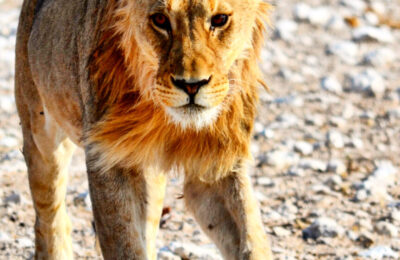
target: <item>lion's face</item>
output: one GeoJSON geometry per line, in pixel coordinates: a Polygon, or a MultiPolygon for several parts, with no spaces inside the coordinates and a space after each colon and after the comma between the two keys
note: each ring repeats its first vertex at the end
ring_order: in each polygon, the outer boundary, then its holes
{"type": "Polygon", "coordinates": [[[241,58],[246,58],[246,49],[251,48],[252,33],[257,9],[259,2],[255,0],[161,0],[133,1],[125,0],[131,9],[129,22],[136,25],[132,36],[135,40],[146,60],[153,65],[155,78],[150,94],[153,100],[162,106],[173,121],[184,127],[189,126],[200,128],[213,122],[232,91],[234,87],[235,79],[230,72],[236,61],[241,58]]]}

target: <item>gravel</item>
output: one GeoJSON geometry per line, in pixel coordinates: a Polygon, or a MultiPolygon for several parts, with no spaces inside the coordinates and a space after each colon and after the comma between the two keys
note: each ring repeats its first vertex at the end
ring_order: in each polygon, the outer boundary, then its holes
{"type": "MultiPolygon", "coordinates": [[[[400,171],[400,82],[400,30],[381,23],[379,17],[395,22],[400,12],[400,2],[383,0],[281,1],[272,0],[275,9],[271,15],[272,25],[260,58],[260,65],[271,92],[260,91],[260,102],[251,149],[255,163],[249,167],[264,226],[271,240],[275,259],[383,259],[400,259],[400,171]]],[[[16,31],[21,0],[0,0],[0,259],[31,259],[34,251],[33,229],[35,220],[25,165],[21,151],[22,137],[13,97],[14,87],[14,54],[16,31]]],[[[164,206],[170,210],[164,215],[157,241],[158,259],[221,259],[220,255],[185,208],[183,200],[177,199],[182,193],[183,178],[173,175],[170,179],[164,206]]],[[[73,158],[66,197],[66,204],[72,224],[72,238],[76,259],[101,259],[96,249],[83,151],[79,149],[73,158]]]]}

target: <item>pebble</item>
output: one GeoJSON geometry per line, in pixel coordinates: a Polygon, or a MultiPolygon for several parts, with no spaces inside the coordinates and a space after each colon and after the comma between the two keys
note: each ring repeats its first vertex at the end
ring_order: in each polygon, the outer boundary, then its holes
{"type": "Polygon", "coordinates": [[[291,166],[293,167],[290,167],[287,173],[290,176],[304,176],[305,174],[304,169],[301,168],[296,166],[291,166]]]}
{"type": "Polygon", "coordinates": [[[11,240],[10,236],[5,232],[1,231],[0,232],[0,242],[2,243],[6,242],[10,242],[11,240]]]}
{"type": "Polygon", "coordinates": [[[296,19],[300,21],[306,21],[310,15],[311,11],[311,7],[308,5],[304,3],[299,3],[295,5],[293,9],[293,14],[296,19]]]}
{"type": "Polygon", "coordinates": [[[181,257],[178,256],[174,254],[167,249],[162,248],[158,253],[158,255],[157,259],[160,260],[181,260],[181,257]]]}
{"type": "Polygon", "coordinates": [[[33,247],[34,245],[33,241],[31,239],[24,237],[20,238],[15,241],[18,243],[16,243],[18,247],[23,248],[33,247]]]}
{"type": "Polygon", "coordinates": [[[330,130],[327,134],[327,142],[329,146],[335,148],[339,149],[344,147],[344,141],[343,137],[341,133],[335,130],[330,130]]]}
{"type": "Polygon", "coordinates": [[[265,177],[258,177],[256,180],[258,185],[265,187],[270,187],[274,186],[274,183],[271,178],[265,177]]]}
{"type": "Polygon", "coordinates": [[[388,222],[384,221],[381,221],[376,224],[375,228],[378,233],[382,235],[385,235],[389,237],[397,237],[398,235],[398,228],[394,225],[388,222]]]}
{"type": "Polygon", "coordinates": [[[194,244],[190,243],[175,242],[171,242],[168,247],[169,247],[170,251],[184,259],[203,260],[215,259],[216,260],[222,260],[222,259],[214,248],[209,248],[203,245],[204,246],[198,246],[194,244]]]}
{"type": "Polygon", "coordinates": [[[277,226],[273,228],[273,230],[276,236],[281,237],[287,237],[291,235],[291,232],[288,230],[282,227],[278,226],[277,226]]]}
{"type": "Polygon", "coordinates": [[[89,211],[91,211],[92,207],[91,200],[88,192],[83,192],[74,197],[73,202],[75,206],[82,206],[89,211]]]}
{"type": "Polygon", "coordinates": [[[308,17],[308,21],[312,24],[318,26],[326,26],[330,20],[333,15],[332,10],[331,8],[324,6],[320,6],[322,7],[318,7],[311,9],[310,13],[308,17]]]}
{"type": "Polygon", "coordinates": [[[10,95],[4,95],[0,96],[0,109],[4,111],[5,112],[9,113],[13,113],[16,111],[14,97],[10,95]]]}
{"type": "Polygon", "coordinates": [[[335,93],[341,93],[342,91],[342,86],[338,80],[333,76],[330,76],[322,78],[321,82],[321,86],[324,90],[335,93]]]}
{"type": "Polygon", "coordinates": [[[396,56],[394,52],[390,49],[386,48],[380,48],[369,52],[365,54],[363,59],[364,63],[365,64],[370,65],[375,67],[379,67],[384,66],[390,64],[394,61],[396,56]]]}
{"type": "Polygon", "coordinates": [[[400,224],[400,210],[393,210],[390,215],[390,216],[393,220],[399,222],[400,224]]]}
{"type": "Polygon", "coordinates": [[[290,20],[284,19],[286,20],[279,20],[276,24],[275,26],[276,30],[276,36],[284,40],[290,40],[294,37],[294,33],[297,31],[298,27],[297,23],[291,20],[290,20]]]}
{"type": "Polygon", "coordinates": [[[351,77],[351,85],[350,87],[352,91],[357,92],[362,92],[374,95],[375,96],[382,96],[385,91],[386,87],[384,81],[382,77],[378,72],[373,69],[368,69],[351,77]]]}
{"type": "Polygon", "coordinates": [[[4,203],[7,204],[13,203],[16,204],[20,204],[21,202],[21,198],[20,194],[16,193],[13,192],[12,194],[5,197],[4,199],[4,203]]]}
{"type": "Polygon", "coordinates": [[[339,41],[332,43],[327,46],[326,50],[328,54],[332,54],[337,56],[343,61],[348,64],[355,64],[357,61],[357,56],[359,51],[358,46],[354,43],[350,41],[339,41]]]}
{"type": "Polygon", "coordinates": [[[326,217],[323,217],[316,219],[311,225],[302,231],[303,238],[306,239],[310,238],[312,239],[316,239],[320,237],[339,237],[343,235],[344,233],[344,229],[338,224],[337,224],[335,220],[326,217]]]}
{"type": "Polygon", "coordinates": [[[299,153],[303,155],[310,155],[313,151],[313,145],[307,142],[303,141],[296,141],[294,145],[294,150],[299,153]]]}
{"type": "Polygon", "coordinates": [[[333,159],[329,161],[328,166],[328,171],[338,174],[342,174],[346,172],[347,171],[347,167],[346,166],[341,160],[337,159],[333,159]]]}
{"type": "Polygon", "coordinates": [[[391,247],[387,246],[375,246],[377,247],[373,247],[365,251],[360,252],[358,256],[372,259],[384,259],[389,258],[398,259],[400,256],[400,255],[391,249],[391,247]]]}
{"type": "Polygon", "coordinates": [[[282,169],[290,166],[294,164],[299,160],[299,156],[295,153],[281,150],[273,150],[275,151],[268,152],[266,155],[266,163],[271,166],[275,166],[278,169],[282,169]]]}
{"type": "Polygon", "coordinates": [[[342,178],[338,175],[333,175],[335,176],[331,176],[326,180],[325,184],[333,190],[339,190],[342,184],[342,178]]]}
{"type": "Polygon", "coordinates": [[[309,158],[304,158],[300,160],[298,166],[304,169],[310,169],[315,171],[324,172],[327,170],[327,164],[323,161],[317,159],[309,158]]]}
{"type": "Polygon", "coordinates": [[[367,7],[365,2],[361,0],[341,0],[340,3],[353,9],[353,10],[361,12],[365,10],[366,8],[367,7]]]}
{"type": "Polygon", "coordinates": [[[18,146],[19,142],[17,138],[10,136],[5,136],[0,138],[0,147],[11,148],[18,146]]]}
{"type": "Polygon", "coordinates": [[[358,41],[375,41],[383,43],[390,43],[394,42],[394,38],[389,28],[385,27],[361,26],[363,27],[356,28],[353,32],[353,40],[358,41]]]}

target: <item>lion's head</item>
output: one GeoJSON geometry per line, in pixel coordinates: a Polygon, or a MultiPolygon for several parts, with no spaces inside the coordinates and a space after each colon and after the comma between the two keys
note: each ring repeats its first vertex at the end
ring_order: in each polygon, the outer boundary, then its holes
{"type": "MultiPolygon", "coordinates": [[[[148,77],[151,70],[151,81],[145,80],[150,84],[141,87],[142,93],[146,92],[152,100],[163,107],[172,121],[184,127],[193,126],[200,128],[214,122],[227,99],[230,92],[234,91],[234,87],[239,80],[238,75],[232,72],[238,59],[249,59],[253,48],[254,32],[259,29],[257,21],[260,17],[260,13],[266,8],[265,4],[257,0],[154,0],[142,1],[122,0],[116,10],[118,21],[114,26],[121,35],[121,45],[128,58],[134,51],[132,41],[138,47],[136,57],[140,56],[142,66],[147,68],[139,68],[148,77]]],[[[138,68],[133,68],[132,73],[137,74],[138,68]]]]}
{"type": "Polygon", "coordinates": [[[110,166],[120,163],[127,166],[157,163],[167,168],[174,165],[183,163],[185,168],[193,168],[200,174],[210,174],[217,177],[216,172],[228,172],[239,158],[249,158],[249,143],[255,112],[255,106],[257,99],[257,86],[263,82],[257,65],[257,61],[263,40],[264,24],[269,5],[258,0],[112,0],[104,17],[98,44],[92,55],[90,73],[97,97],[97,108],[100,120],[92,130],[88,142],[95,143],[93,150],[104,157],[101,161],[110,166]],[[214,158],[221,158],[218,162],[214,158]]]}

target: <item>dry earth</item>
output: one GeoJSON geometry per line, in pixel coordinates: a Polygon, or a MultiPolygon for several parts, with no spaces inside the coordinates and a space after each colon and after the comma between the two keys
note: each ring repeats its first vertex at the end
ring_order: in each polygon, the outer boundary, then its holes
{"type": "MultiPolygon", "coordinates": [[[[276,29],[271,29],[262,56],[261,66],[272,92],[260,91],[261,101],[253,145],[255,162],[252,174],[256,194],[260,202],[265,227],[271,238],[275,259],[400,259],[400,172],[400,34],[399,25],[400,1],[396,0],[365,1],[359,0],[286,0],[272,2],[276,7],[271,19],[276,29]]],[[[20,1],[0,0],[0,259],[31,259],[34,250],[33,237],[34,213],[30,197],[25,166],[21,152],[21,135],[13,97],[14,73],[14,47],[20,1]]],[[[160,249],[159,259],[221,259],[215,248],[203,234],[178,198],[181,193],[181,179],[171,178],[165,203],[172,211],[166,215],[157,244],[160,249]]],[[[95,249],[83,154],[80,150],[73,159],[66,200],[73,225],[74,248],[77,259],[100,259],[95,249]]]]}

